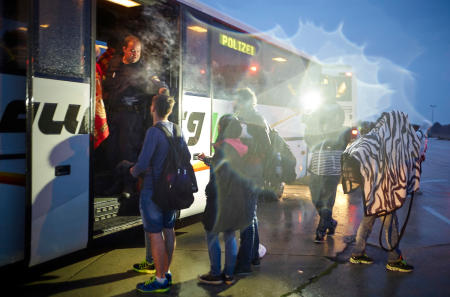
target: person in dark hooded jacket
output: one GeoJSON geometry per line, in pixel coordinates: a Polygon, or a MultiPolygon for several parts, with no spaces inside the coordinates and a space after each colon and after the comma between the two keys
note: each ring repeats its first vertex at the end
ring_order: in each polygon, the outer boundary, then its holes
{"type": "Polygon", "coordinates": [[[211,267],[210,272],[199,277],[199,282],[210,284],[231,284],[235,281],[233,277],[237,254],[237,245],[235,235],[236,230],[242,229],[250,225],[253,217],[255,203],[248,200],[255,196],[250,194],[253,190],[252,182],[245,176],[245,161],[248,150],[248,146],[242,143],[240,139],[242,128],[239,121],[233,115],[223,115],[219,121],[219,134],[214,147],[216,152],[212,158],[208,158],[203,154],[198,157],[211,166],[211,177],[206,189],[207,201],[203,218],[203,223],[205,228],[211,267]],[[219,238],[219,233],[223,233],[225,244],[225,266],[222,274],[220,265],[221,253],[219,238]]]}
{"type": "Polygon", "coordinates": [[[337,224],[337,221],[332,218],[332,212],[335,201],[337,187],[340,180],[341,170],[340,159],[342,154],[350,140],[350,133],[351,129],[343,126],[345,115],[344,110],[335,101],[333,97],[328,95],[327,100],[319,109],[312,114],[307,122],[307,127],[305,133],[305,140],[311,153],[311,160],[308,168],[308,172],[310,176],[309,185],[312,201],[320,217],[316,232],[315,243],[323,243],[326,235],[334,235],[337,224]]]}
{"type": "MultiPolygon", "coordinates": [[[[263,192],[265,180],[264,172],[265,162],[272,153],[272,148],[269,135],[269,126],[263,116],[256,110],[257,98],[254,92],[249,88],[243,88],[236,90],[234,95],[233,108],[237,117],[242,124],[243,128],[241,136],[242,141],[247,145],[249,150],[247,166],[246,170],[250,179],[255,183],[255,190],[252,195],[260,196],[263,192]]],[[[244,275],[252,272],[251,265],[260,265],[258,221],[256,207],[257,209],[257,199],[252,198],[255,204],[253,219],[250,225],[246,229],[241,229],[240,238],[240,244],[235,272],[236,275],[240,274],[244,275]]]]}

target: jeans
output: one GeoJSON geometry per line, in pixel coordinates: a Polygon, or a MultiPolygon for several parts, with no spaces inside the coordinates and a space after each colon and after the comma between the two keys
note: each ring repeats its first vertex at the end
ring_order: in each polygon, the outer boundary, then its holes
{"type": "MultiPolygon", "coordinates": [[[[363,255],[365,251],[366,243],[367,239],[372,231],[373,225],[377,217],[375,216],[364,216],[361,222],[357,232],[356,241],[355,245],[352,251],[352,255],[357,256],[363,255]]],[[[389,249],[397,244],[398,240],[398,220],[395,212],[379,218],[382,223],[385,217],[384,230],[386,238],[387,246],[389,249]]],[[[399,259],[401,252],[398,247],[392,251],[388,252],[388,262],[393,262],[399,259]]]]}
{"type": "Polygon", "coordinates": [[[139,206],[145,232],[150,233],[157,233],[162,232],[163,228],[168,229],[174,228],[176,217],[176,212],[173,210],[167,211],[163,211],[153,202],[152,197],[153,193],[152,190],[147,190],[143,189],[140,194],[140,204],[139,206]]]}
{"type": "Polygon", "coordinates": [[[252,260],[259,258],[259,252],[258,254],[259,245],[258,222],[257,218],[255,213],[252,223],[246,228],[240,232],[240,243],[239,252],[237,258],[238,266],[246,270],[250,269],[252,260]]]}
{"type": "Polygon", "coordinates": [[[309,189],[310,187],[311,197],[312,201],[316,209],[319,214],[320,218],[319,224],[317,229],[321,232],[325,232],[327,228],[331,227],[332,215],[332,211],[334,206],[336,195],[336,190],[341,176],[322,176],[311,174],[310,176],[309,189]]]}
{"type": "MultiPolygon", "coordinates": [[[[218,277],[221,273],[221,249],[219,241],[219,233],[214,233],[207,230],[206,236],[208,247],[208,251],[210,260],[211,270],[211,274],[218,277]]],[[[235,235],[235,231],[228,231],[223,233],[225,244],[225,261],[224,274],[228,276],[232,276],[234,272],[237,254],[237,245],[235,235]]]]}

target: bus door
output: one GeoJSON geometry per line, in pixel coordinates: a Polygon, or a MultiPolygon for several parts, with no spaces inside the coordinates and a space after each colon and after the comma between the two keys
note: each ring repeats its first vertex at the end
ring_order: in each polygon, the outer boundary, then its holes
{"type": "MultiPolygon", "coordinates": [[[[210,26],[198,16],[192,14],[189,10],[184,10],[182,16],[183,31],[182,34],[183,45],[182,68],[182,87],[180,116],[183,134],[192,155],[203,153],[207,155],[211,155],[211,106],[212,102],[210,94],[209,48],[209,34],[210,26]]],[[[199,160],[193,160],[192,162],[196,175],[199,191],[195,195],[194,204],[188,209],[182,210],[180,216],[184,217],[203,212],[206,203],[205,192],[205,187],[209,180],[209,167],[199,160]]]]}
{"type": "Polygon", "coordinates": [[[31,46],[27,76],[27,172],[28,224],[27,241],[29,256],[29,265],[32,266],[86,247],[89,235],[90,195],[90,142],[89,138],[92,89],[91,84],[91,25],[92,3],[88,0],[32,0],[31,5],[31,19],[28,31],[31,46]]]}
{"type": "Polygon", "coordinates": [[[0,5],[0,105],[0,231],[0,267],[24,260],[25,216],[25,175],[26,157],[25,132],[26,128],[25,113],[26,68],[27,48],[27,33],[28,21],[26,0],[2,1],[0,5]]]}

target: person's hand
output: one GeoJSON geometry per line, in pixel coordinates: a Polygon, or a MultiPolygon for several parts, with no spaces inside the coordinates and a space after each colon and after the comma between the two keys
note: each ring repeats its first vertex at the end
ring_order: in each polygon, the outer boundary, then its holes
{"type": "Polygon", "coordinates": [[[206,157],[205,153],[201,153],[198,155],[198,159],[202,161],[206,158],[206,157]]]}

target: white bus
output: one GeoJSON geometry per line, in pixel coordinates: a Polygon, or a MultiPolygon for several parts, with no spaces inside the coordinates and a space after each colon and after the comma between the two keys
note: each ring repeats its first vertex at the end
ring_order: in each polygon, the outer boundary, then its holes
{"type": "Polygon", "coordinates": [[[357,124],[357,116],[356,112],[357,108],[357,88],[355,75],[350,65],[338,64],[329,64],[322,67],[322,85],[332,85],[331,89],[334,90],[334,94],[336,101],[343,109],[345,113],[345,119],[344,126],[351,127],[355,127],[357,124]]]}
{"type": "MultiPolygon", "coordinates": [[[[95,100],[95,42],[116,48],[119,55],[121,47],[114,43],[130,33],[142,38],[143,50],[142,61],[166,82],[177,103],[172,120],[180,124],[192,154],[203,152],[211,153],[211,146],[216,136],[216,122],[221,115],[232,112],[231,94],[234,89],[247,86],[255,90],[259,100],[257,108],[288,142],[297,158],[297,176],[305,175],[307,150],[303,140],[303,128],[299,99],[307,90],[320,84],[321,66],[308,57],[295,50],[255,33],[250,28],[193,1],[135,1],[136,7],[126,7],[104,0],[20,0],[1,2],[1,31],[0,90],[0,267],[18,263],[33,266],[84,248],[95,238],[141,224],[136,196],[126,201],[117,197],[100,197],[96,192],[97,181],[113,176],[111,172],[101,172],[96,166],[93,143],[95,100]]],[[[209,168],[199,161],[192,160],[200,188],[192,207],[180,212],[180,218],[201,213],[205,205],[204,189],[209,178],[209,168]]]]}

